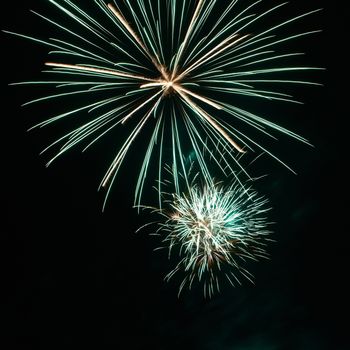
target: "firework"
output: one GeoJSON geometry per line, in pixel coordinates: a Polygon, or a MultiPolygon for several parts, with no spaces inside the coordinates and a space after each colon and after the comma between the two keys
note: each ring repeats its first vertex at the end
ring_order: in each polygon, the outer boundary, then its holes
{"type": "Polygon", "coordinates": [[[261,258],[267,258],[265,247],[270,232],[267,228],[268,224],[267,213],[270,210],[267,199],[258,196],[256,192],[249,189],[245,191],[240,184],[235,183],[227,187],[220,184],[215,184],[210,187],[206,186],[192,185],[187,193],[181,194],[173,194],[171,200],[168,201],[169,209],[154,210],[165,219],[159,223],[157,234],[165,237],[163,242],[169,249],[169,258],[178,255],[179,261],[173,270],[166,276],[166,280],[171,279],[177,273],[185,276],[180,284],[179,295],[185,286],[191,288],[192,284],[198,282],[203,284],[205,296],[212,296],[214,292],[219,291],[220,281],[223,277],[233,285],[241,284],[240,280],[242,276],[252,282],[253,275],[243,267],[247,259],[257,260],[261,258]]]}
{"type": "Polygon", "coordinates": [[[212,0],[143,0],[105,3],[101,0],[91,1],[91,7],[84,9],[70,0],[49,0],[62,16],[58,20],[33,12],[58,30],[57,37],[44,40],[17,33],[10,33],[51,47],[45,80],[20,83],[56,86],[59,92],[30,101],[26,105],[37,102],[82,95],[78,107],[54,116],[35,126],[43,127],[61,120],[83,118],[80,125],[57,140],[44,150],[61,147],[48,164],[78,144],[83,144],[85,150],[93,145],[103,137],[119,128],[125,129],[123,142],[116,138],[116,154],[101,183],[101,187],[106,188],[106,199],[121,167],[133,144],[147,126],[152,130],[143,152],[144,156],[135,191],[135,203],[140,204],[142,193],[151,164],[156,164],[158,169],[156,177],[160,186],[163,181],[163,159],[173,164],[173,181],[177,187],[179,171],[186,174],[183,154],[192,150],[207,184],[212,184],[212,171],[207,165],[208,156],[213,159],[217,168],[226,176],[245,171],[238,161],[239,155],[248,151],[256,151],[267,153],[287,166],[250,135],[240,130],[240,126],[248,126],[274,139],[273,132],[280,132],[308,144],[306,139],[252,112],[236,103],[243,97],[296,102],[292,97],[270,87],[282,84],[317,84],[304,80],[290,79],[288,73],[316,69],[310,67],[289,65],[289,59],[302,54],[291,52],[274,53],[280,46],[318,31],[300,32],[289,35],[281,34],[280,30],[301,19],[316,12],[312,11],[270,26],[265,18],[279,10],[285,3],[263,10],[259,1],[242,1],[234,0],[225,2],[224,10],[220,1],[212,0]],[[257,26],[263,29],[256,33],[257,26]]]}

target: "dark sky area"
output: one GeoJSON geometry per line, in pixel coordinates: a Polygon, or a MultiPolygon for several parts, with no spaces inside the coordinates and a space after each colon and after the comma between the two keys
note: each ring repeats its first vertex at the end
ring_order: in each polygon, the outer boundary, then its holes
{"type": "MultiPolygon", "coordinates": [[[[93,347],[97,349],[145,349],[164,350],[181,349],[226,350],[349,350],[347,323],[348,248],[347,244],[349,208],[348,201],[348,114],[347,110],[345,53],[348,43],[345,31],[345,9],[338,2],[291,0],[289,7],[293,14],[321,7],[325,9],[290,29],[300,33],[304,28],[323,29],[322,33],[300,41],[299,50],[308,52],[304,58],[308,65],[328,68],[325,72],[312,73],[311,79],[323,83],[324,87],[295,87],[293,93],[306,104],[298,106],[277,103],[271,114],[286,113],[286,125],[310,140],[314,148],[283,138],[280,143],[270,145],[297,171],[297,176],[267,158],[255,165],[270,175],[258,184],[259,190],[271,199],[274,242],[268,249],[272,260],[249,264],[249,270],[255,274],[255,286],[246,282],[240,287],[223,286],[222,291],[211,299],[205,299],[201,289],[196,287],[177,298],[178,279],[165,283],[162,279],[171,266],[165,252],[153,252],[160,241],[144,232],[134,233],[139,227],[151,219],[148,213],[139,214],[132,207],[136,176],[143,153],[135,153],[127,159],[114,188],[105,212],[101,212],[104,195],[96,189],[115,149],[103,143],[83,154],[76,150],[69,152],[47,169],[44,164],[50,157],[38,155],[44,146],[62,134],[63,126],[26,132],[33,124],[54,114],[49,103],[22,108],[21,104],[44,93],[46,88],[8,87],[11,82],[40,79],[40,72],[47,57],[47,48],[1,33],[2,68],[1,75],[2,176],[3,222],[1,233],[1,288],[5,293],[1,300],[1,314],[3,321],[1,341],[8,343],[1,349],[59,349],[93,347]]],[[[47,0],[30,0],[1,3],[1,29],[47,37],[40,20],[29,13],[29,8],[50,14],[55,13],[47,0]]]]}

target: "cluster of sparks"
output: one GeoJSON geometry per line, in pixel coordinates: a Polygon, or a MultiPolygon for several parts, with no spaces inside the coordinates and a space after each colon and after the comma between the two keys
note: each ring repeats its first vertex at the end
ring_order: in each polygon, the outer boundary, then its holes
{"type": "Polygon", "coordinates": [[[257,193],[251,190],[245,190],[239,185],[235,184],[225,187],[220,184],[215,184],[211,186],[202,188],[197,185],[193,185],[188,193],[179,195],[175,193],[170,203],[170,210],[158,212],[166,219],[160,225],[159,229],[162,234],[167,233],[164,241],[169,248],[169,255],[176,251],[180,259],[174,269],[165,278],[169,279],[179,272],[184,272],[185,276],[180,285],[179,294],[186,285],[190,288],[195,281],[202,283],[205,296],[212,296],[216,291],[220,291],[220,272],[233,285],[241,284],[238,276],[242,276],[253,282],[251,273],[244,268],[241,263],[248,259],[257,260],[261,258],[267,258],[265,247],[269,234],[267,228],[268,222],[266,214],[269,210],[267,198],[259,197],[257,193]]]}
{"type": "Polygon", "coordinates": [[[51,47],[50,54],[56,58],[45,63],[49,70],[44,72],[54,78],[17,84],[53,85],[64,91],[30,101],[25,104],[82,94],[89,97],[79,107],[49,118],[34,127],[42,127],[80,114],[86,117],[83,123],[48,146],[43,152],[61,144],[60,149],[48,164],[78,144],[84,143],[86,149],[117,128],[130,127],[101,183],[101,187],[106,189],[106,200],[123,162],[138,137],[148,124],[153,130],[147,146],[135,190],[135,205],[140,206],[142,194],[152,164],[158,165],[157,177],[160,208],[162,208],[161,194],[164,181],[164,164],[172,163],[171,180],[175,187],[174,202],[170,205],[175,211],[163,228],[171,231],[166,238],[171,247],[180,245],[184,256],[170,276],[180,268],[189,272],[181,288],[187,283],[191,285],[197,275],[201,281],[203,274],[210,277],[205,289],[211,295],[216,279],[213,272],[219,270],[223,260],[249,278],[249,273],[239,267],[234,257],[251,258],[264,254],[261,248],[249,249],[263,231],[260,207],[266,202],[251,195],[244,199],[247,193],[238,174],[249,176],[238,160],[243,153],[259,151],[268,154],[289,168],[259,142],[240,130],[239,125],[249,126],[266,136],[273,138],[276,131],[308,144],[306,139],[240,106],[235,102],[241,97],[296,102],[291,96],[271,89],[274,84],[318,84],[289,78],[275,78],[276,74],[318,69],[304,66],[283,66],[283,62],[302,53],[274,53],[278,45],[318,32],[312,31],[279,37],[275,35],[282,28],[317,11],[313,11],[291,18],[257,33],[250,29],[286,4],[282,3],[259,13],[254,13],[262,0],[251,1],[242,9],[239,0],[225,1],[225,9],[220,8],[218,0],[127,0],[122,3],[115,1],[106,4],[103,0],[92,1],[103,21],[85,11],[71,0],[48,0],[68,18],[66,25],[33,11],[38,16],[57,28],[72,40],[53,38],[44,40],[17,33],[8,32],[51,47]],[[185,153],[192,152],[204,183],[203,191],[187,179],[185,153]],[[226,192],[213,183],[213,168],[226,178],[234,177],[237,185],[229,187],[226,192]],[[185,177],[187,197],[183,197],[179,182],[179,172],[185,177]],[[170,159],[165,149],[171,149],[170,159]]]}

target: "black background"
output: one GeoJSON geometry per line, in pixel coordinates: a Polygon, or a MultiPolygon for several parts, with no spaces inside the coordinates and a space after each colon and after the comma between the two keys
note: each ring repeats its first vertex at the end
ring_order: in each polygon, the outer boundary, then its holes
{"type": "MultiPolygon", "coordinates": [[[[162,279],[169,267],[165,254],[152,252],[158,242],[144,234],[134,234],[135,230],[150,218],[131,208],[134,185],[132,171],[137,168],[132,159],[118,180],[110,203],[105,212],[101,212],[103,195],[95,190],[105,169],[104,150],[98,147],[87,154],[72,151],[47,169],[45,163],[46,158],[38,155],[49,136],[58,136],[55,129],[26,132],[33,122],[44,119],[49,105],[21,109],[20,104],[41,93],[30,88],[7,87],[12,82],[37,79],[46,57],[46,48],[2,33],[2,92],[1,97],[2,159],[4,219],[1,232],[2,264],[1,287],[5,294],[2,298],[1,314],[4,319],[3,340],[10,343],[3,349],[58,349],[91,345],[96,348],[159,349],[279,350],[346,349],[346,324],[347,310],[345,285],[347,281],[348,191],[348,138],[345,81],[346,64],[344,58],[347,41],[345,37],[345,10],[337,2],[292,0],[290,6],[296,12],[323,7],[322,13],[313,17],[311,27],[324,29],[323,33],[301,43],[311,65],[324,67],[328,70],[318,75],[317,80],[324,83],[324,87],[299,88],[297,95],[306,103],[294,111],[298,113],[293,122],[294,129],[312,141],[314,149],[291,142],[275,147],[295,166],[299,176],[290,175],[284,168],[272,164],[269,178],[261,190],[272,199],[275,243],[270,247],[271,261],[264,261],[250,266],[256,277],[255,286],[245,283],[241,288],[226,288],[211,300],[204,299],[200,290],[184,293],[178,300],[175,280],[167,285],[162,279]]],[[[27,34],[40,33],[40,21],[28,13],[29,8],[50,14],[48,1],[31,1],[1,3],[1,28],[27,34]]]]}

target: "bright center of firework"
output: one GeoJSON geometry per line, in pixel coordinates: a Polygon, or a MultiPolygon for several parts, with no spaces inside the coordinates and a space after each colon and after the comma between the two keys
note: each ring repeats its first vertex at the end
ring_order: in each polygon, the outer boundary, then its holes
{"type": "Polygon", "coordinates": [[[162,81],[163,85],[163,89],[165,94],[171,93],[172,92],[176,92],[177,90],[180,86],[177,84],[172,80],[164,80],[162,81]]]}
{"type": "Polygon", "coordinates": [[[175,75],[174,73],[168,73],[166,69],[162,66],[157,69],[162,73],[161,77],[157,80],[153,81],[149,83],[143,84],[139,87],[142,89],[147,88],[154,88],[158,87],[162,89],[163,93],[163,95],[167,95],[173,92],[177,92],[180,96],[184,95],[186,90],[182,87],[179,81],[180,77],[175,75]]]}
{"type": "Polygon", "coordinates": [[[171,81],[169,81],[165,83],[165,87],[168,89],[172,87],[173,86],[173,82],[171,81]]]}

